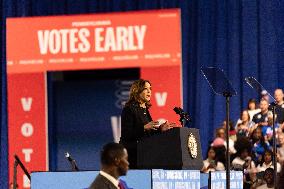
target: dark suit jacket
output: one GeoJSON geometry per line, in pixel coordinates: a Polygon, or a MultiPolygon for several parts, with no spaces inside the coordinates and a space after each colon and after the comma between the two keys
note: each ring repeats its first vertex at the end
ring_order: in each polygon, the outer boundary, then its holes
{"type": "Polygon", "coordinates": [[[117,187],[111,182],[106,178],[100,174],[99,173],[89,188],[90,189],[117,189],[117,187]]]}
{"type": "Polygon", "coordinates": [[[138,103],[133,102],[123,108],[121,116],[121,134],[120,143],[124,145],[128,152],[128,160],[130,164],[131,165],[129,165],[131,169],[136,169],[137,167],[137,142],[144,137],[150,135],[152,135],[152,131],[149,131],[145,132],[144,130],[144,126],[152,120],[151,116],[148,110],[148,107],[147,109],[143,108],[140,107],[138,103]]]}

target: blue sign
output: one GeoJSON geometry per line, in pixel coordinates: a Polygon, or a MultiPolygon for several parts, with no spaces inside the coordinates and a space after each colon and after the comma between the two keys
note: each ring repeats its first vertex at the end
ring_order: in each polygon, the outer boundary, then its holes
{"type": "MultiPolygon", "coordinates": [[[[226,189],[226,172],[224,171],[215,171],[217,172],[212,172],[210,173],[211,181],[211,189],[226,189]]],[[[241,171],[231,171],[230,174],[230,189],[243,189],[243,172],[241,171]]]]}
{"type": "Polygon", "coordinates": [[[152,175],[153,189],[200,189],[200,171],[198,170],[167,170],[156,169],[152,170],[152,175]]]}
{"type": "MultiPolygon", "coordinates": [[[[91,184],[99,173],[99,171],[86,171],[82,172],[36,172],[32,173],[31,178],[32,182],[31,183],[31,188],[36,189],[87,189],[91,184]]],[[[126,176],[120,177],[120,179],[124,181],[129,189],[151,189],[151,170],[129,170],[126,176]]]]}

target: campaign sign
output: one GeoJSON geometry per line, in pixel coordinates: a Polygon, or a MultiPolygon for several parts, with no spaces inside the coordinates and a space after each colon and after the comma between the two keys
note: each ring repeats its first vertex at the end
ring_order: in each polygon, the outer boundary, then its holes
{"type": "Polygon", "coordinates": [[[152,175],[153,189],[162,189],[160,188],[167,189],[200,189],[200,171],[198,170],[167,170],[155,169],[153,170],[152,171],[152,175]]]}
{"type": "MultiPolygon", "coordinates": [[[[32,183],[31,184],[31,188],[36,189],[54,189],[58,188],[63,189],[88,189],[91,184],[99,173],[99,171],[86,171],[82,172],[35,172],[31,174],[32,183]]],[[[126,177],[124,176],[119,178],[127,184],[127,189],[142,189],[151,188],[151,170],[129,170],[126,177]]]]}
{"type": "MultiPolygon", "coordinates": [[[[224,171],[215,171],[217,172],[212,172],[210,173],[211,183],[211,189],[225,189],[226,187],[226,172],[224,171]]],[[[230,189],[243,189],[243,172],[241,171],[231,171],[230,174],[230,189]]]]}

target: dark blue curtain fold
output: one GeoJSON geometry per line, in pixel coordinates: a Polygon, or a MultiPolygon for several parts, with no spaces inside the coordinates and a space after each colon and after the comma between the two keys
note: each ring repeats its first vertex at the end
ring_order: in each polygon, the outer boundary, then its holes
{"type": "Polygon", "coordinates": [[[244,0],[240,1],[230,0],[157,0],[148,1],[134,0],[62,0],[58,1],[40,0],[4,0],[0,2],[2,7],[1,22],[1,107],[1,144],[0,165],[1,189],[7,188],[7,147],[7,115],[6,74],[5,21],[6,17],[17,17],[97,13],[109,12],[174,8],[180,8],[182,21],[182,48],[184,109],[189,112],[193,119],[191,127],[199,128],[202,141],[203,155],[206,150],[209,141],[213,138],[215,129],[220,126],[225,117],[225,99],[221,96],[215,95],[200,72],[200,66],[215,66],[224,70],[239,95],[231,97],[231,118],[235,121],[239,116],[241,110],[245,108],[249,98],[259,98],[257,94],[244,82],[244,77],[253,76],[257,79],[271,92],[276,88],[284,88],[284,65],[283,61],[284,55],[284,0],[244,0]]]}

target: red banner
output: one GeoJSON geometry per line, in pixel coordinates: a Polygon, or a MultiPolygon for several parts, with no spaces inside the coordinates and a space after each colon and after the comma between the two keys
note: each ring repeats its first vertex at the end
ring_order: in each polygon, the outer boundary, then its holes
{"type": "Polygon", "coordinates": [[[181,57],[180,13],[177,8],[172,10],[133,12],[114,14],[98,14],[88,15],[45,17],[21,18],[11,18],[7,19],[7,69],[8,73],[38,72],[54,70],[102,69],[109,68],[149,67],[172,66],[179,65],[181,57]]]}
{"type": "Polygon", "coordinates": [[[141,68],[141,77],[150,81],[152,85],[152,93],[151,102],[153,106],[150,109],[152,117],[155,120],[174,122],[179,125],[181,125],[179,122],[179,117],[172,109],[177,106],[180,107],[182,103],[182,90],[181,75],[180,77],[181,71],[181,66],[173,66],[171,67],[147,68],[141,68]]]}
{"type": "MultiPolygon", "coordinates": [[[[33,74],[8,74],[8,117],[9,129],[8,133],[9,151],[10,183],[12,182],[13,176],[13,172],[14,154],[17,154],[29,172],[34,171],[44,171],[48,170],[47,135],[47,121],[46,116],[47,112],[46,103],[46,86],[45,73],[37,73],[33,74]]],[[[18,167],[18,177],[17,177],[19,188],[29,188],[29,180],[18,167]]]]}

